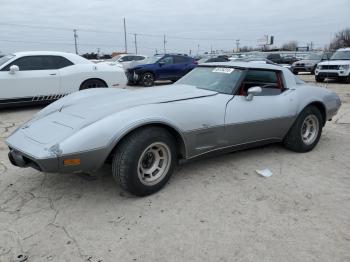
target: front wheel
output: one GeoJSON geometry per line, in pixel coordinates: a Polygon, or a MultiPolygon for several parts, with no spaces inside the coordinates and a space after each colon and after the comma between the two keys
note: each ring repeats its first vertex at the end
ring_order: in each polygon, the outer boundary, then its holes
{"type": "Polygon", "coordinates": [[[148,128],[138,130],[126,137],[117,148],[113,158],[112,171],[114,177],[124,189],[137,196],[143,196],[151,194],[161,189],[169,179],[174,169],[176,161],[176,145],[172,136],[164,129],[157,127],[150,127],[148,128]]]}
{"type": "Polygon", "coordinates": [[[154,83],[155,79],[153,74],[149,72],[147,72],[143,74],[140,81],[143,86],[149,87],[154,85],[154,83]]]}
{"type": "Polygon", "coordinates": [[[321,114],[318,108],[314,106],[308,106],[302,111],[293,125],[284,139],[283,143],[284,143],[285,147],[291,150],[298,152],[307,152],[313,149],[317,144],[320,138],[322,131],[323,123],[323,119],[321,114]]]}

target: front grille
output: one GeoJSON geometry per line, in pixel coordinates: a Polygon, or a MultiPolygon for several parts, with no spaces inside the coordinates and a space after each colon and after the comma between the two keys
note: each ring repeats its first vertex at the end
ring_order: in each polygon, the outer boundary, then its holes
{"type": "Polygon", "coordinates": [[[340,65],[322,65],[321,69],[324,70],[338,70],[339,66],[340,65]]]}

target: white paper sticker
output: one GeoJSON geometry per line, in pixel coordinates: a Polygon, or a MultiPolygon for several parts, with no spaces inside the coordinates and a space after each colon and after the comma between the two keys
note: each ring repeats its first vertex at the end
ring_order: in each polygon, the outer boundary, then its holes
{"type": "Polygon", "coordinates": [[[216,67],[218,68],[216,68],[211,72],[218,73],[224,73],[229,74],[233,72],[234,70],[234,68],[216,67]]]}

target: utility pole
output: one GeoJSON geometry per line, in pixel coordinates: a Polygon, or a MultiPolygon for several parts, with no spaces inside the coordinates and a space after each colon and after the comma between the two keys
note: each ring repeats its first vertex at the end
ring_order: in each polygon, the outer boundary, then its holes
{"type": "Polygon", "coordinates": [[[74,32],[74,36],[75,48],[75,53],[78,54],[77,41],[78,36],[77,33],[77,29],[74,29],[73,32],[74,32]]]}
{"type": "Polygon", "coordinates": [[[126,22],[125,18],[123,18],[124,30],[124,34],[125,48],[125,53],[127,53],[127,39],[126,26],[126,22]]]}
{"type": "Polygon", "coordinates": [[[310,51],[314,50],[313,49],[313,45],[314,45],[312,41],[311,40],[310,47],[310,51]]]}
{"type": "Polygon", "coordinates": [[[164,47],[164,54],[166,54],[166,43],[167,43],[166,39],[166,35],[164,35],[163,43],[164,47]]]}
{"type": "Polygon", "coordinates": [[[97,51],[97,59],[101,58],[100,57],[100,48],[98,48],[97,51]]]}
{"type": "Polygon", "coordinates": [[[135,50],[135,54],[139,53],[138,52],[137,43],[137,35],[135,32],[134,36],[134,40],[135,50]]]}
{"type": "Polygon", "coordinates": [[[197,48],[197,55],[199,55],[200,45],[198,43],[197,48]]]}
{"type": "Polygon", "coordinates": [[[155,53],[157,56],[158,52],[158,49],[155,49],[155,53]]]}
{"type": "Polygon", "coordinates": [[[211,44],[211,49],[210,54],[213,54],[213,46],[211,44]]]}
{"type": "Polygon", "coordinates": [[[236,42],[236,49],[237,47],[236,52],[239,52],[240,39],[237,39],[236,42]]]}

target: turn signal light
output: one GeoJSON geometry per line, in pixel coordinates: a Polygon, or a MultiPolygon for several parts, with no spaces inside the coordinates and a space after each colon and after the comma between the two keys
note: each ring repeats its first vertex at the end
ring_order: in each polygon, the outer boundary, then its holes
{"type": "Polygon", "coordinates": [[[78,158],[76,159],[65,159],[64,162],[63,160],[64,166],[73,166],[80,165],[80,159],[78,158]]]}

